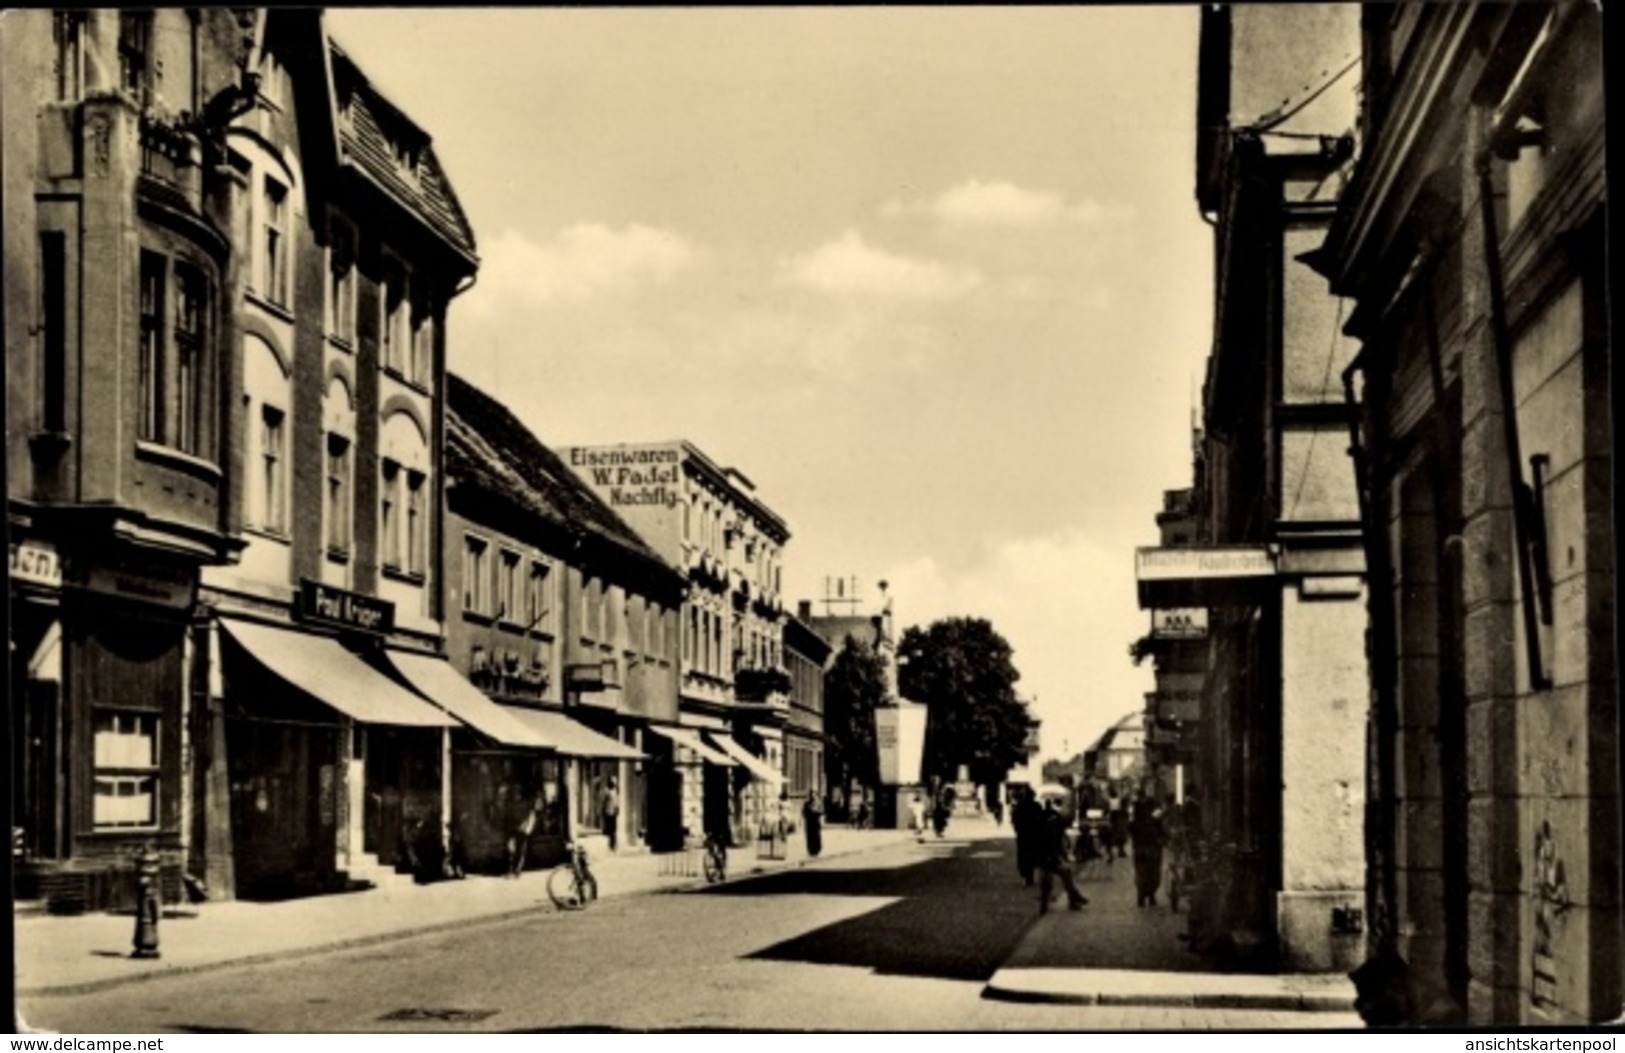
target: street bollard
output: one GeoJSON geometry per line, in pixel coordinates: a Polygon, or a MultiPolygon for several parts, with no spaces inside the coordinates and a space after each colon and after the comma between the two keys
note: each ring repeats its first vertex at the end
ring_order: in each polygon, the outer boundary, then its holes
{"type": "Polygon", "coordinates": [[[162,910],[160,884],[160,856],[153,846],[146,845],[136,859],[137,894],[136,907],[136,920],[131,958],[155,959],[160,957],[158,925],[162,910]]]}

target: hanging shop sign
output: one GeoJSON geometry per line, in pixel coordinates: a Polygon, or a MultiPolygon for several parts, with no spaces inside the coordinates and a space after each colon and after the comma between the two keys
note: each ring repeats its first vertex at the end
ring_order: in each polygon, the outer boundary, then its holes
{"type": "Polygon", "coordinates": [[[9,546],[9,562],[11,579],[16,582],[23,582],[50,587],[60,587],[62,583],[61,565],[54,546],[40,541],[23,541],[9,546]]]}
{"type": "Polygon", "coordinates": [[[383,634],[392,631],[394,624],[394,606],[392,602],[334,587],[309,579],[302,579],[298,612],[301,621],[343,629],[383,634]]]}
{"type": "Polygon", "coordinates": [[[1172,609],[1154,609],[1151,613],[1151,634],[1153,638],[1180,640],[1207,638],[1208,632],[1208,610],[1204,608],[1176,608],[1172,609]]]}

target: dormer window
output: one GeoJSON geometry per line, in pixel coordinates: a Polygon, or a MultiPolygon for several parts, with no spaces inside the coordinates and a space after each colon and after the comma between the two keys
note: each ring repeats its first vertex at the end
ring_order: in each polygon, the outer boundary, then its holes
{"type": "Polygon", "coordinates": [[[409,179],[415,181],[419,178],[420,170],[421,151],[419,147],[397,140],[394,144],[394,157],[397,168],[409,179]]]}

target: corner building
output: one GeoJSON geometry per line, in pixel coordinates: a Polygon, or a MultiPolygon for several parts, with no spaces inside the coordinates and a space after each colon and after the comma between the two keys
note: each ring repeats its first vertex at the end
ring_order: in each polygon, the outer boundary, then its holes
{"type": "Polygon", "coordinates": [[[1354,305],[1345,328],[1360,344],[1348,378],[1359,421],[1355,453],[1373,583],[1369,661],[1373,689],[1368,846],[1373,933],[1378,952],[1397,956],[1412,991],[1410,1023],[1571,1024],[1616,1020],[1622,1007],[1621,833],[1614,434],[1619,388],[1610,393],[1602,8],[1591,3],[1364,4],[1360,156],[1317,265],[1354,305]]]}

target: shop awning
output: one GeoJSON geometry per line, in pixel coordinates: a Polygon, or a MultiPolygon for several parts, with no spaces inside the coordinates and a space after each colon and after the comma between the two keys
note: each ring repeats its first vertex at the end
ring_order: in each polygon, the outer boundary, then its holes
{"type": "Polygon", "coordinates": [[[775,785],[781,784],[786,781],[784,776],[773,768],[764,760],[755,756],[742,746],[727,736],[719,733],[715,733],[707,736],[710,742],[748,770],[755,779],[775,785]]]}
{"type": "Polygon", "coordinates": [[[376,670],[331,637],[255,624],[221,619],[221,627],[271,674],[360,723],[415,727],[455,727],[458,721],[376,670]]]}
{"type": "Polygon", "coordinates": [[[735,762],[730,756],[714,748],[703,740],[697,731],[683,728],[669,727],[659,727],[651,725],[647,730],[663,737],[675,744],[689,748],[705,760],[724,767],[733,767],[735,762]]]}
{"type": "Polygon", "coordinates": [[[411,686],[435,704],[499,744],[521,748],[552,749],[552,744],[478,689],[446,661],[437,657],[390,650],[386,655],[392,665],[411,686]]]}
{"type": "Polygon", "coordinates": [[[513,706],[501,706],[504,712],[546,742],[548,747],[568,756],[601,759],[642,759],[644,755],[635,749],[597,732],[560,712],[513,706]]]}

